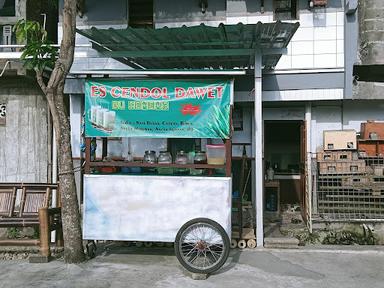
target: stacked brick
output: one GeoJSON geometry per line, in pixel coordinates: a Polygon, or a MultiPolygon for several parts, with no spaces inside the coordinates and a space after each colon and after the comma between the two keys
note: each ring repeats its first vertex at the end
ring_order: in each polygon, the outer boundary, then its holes
{"type": "Polygon", "coordinates": [[[377,146],[379,139],[383,139],[384,144],[384,123],[382,123],[383,130],[377,129],[377,125],[372,125],[372,122],[362,123],[362,130],[359,139],[355,130],[331,131],[324,131],[324,149],[317,153],[318,172],[317,179],[318,213],[327,215],[331,218],[364,219],[384,219],[384,155],[379,154],[377,146]],[[375,141],[376,146],[375,151],[366,149],[361,143],[368,143],[366,140],[375,141]]]}

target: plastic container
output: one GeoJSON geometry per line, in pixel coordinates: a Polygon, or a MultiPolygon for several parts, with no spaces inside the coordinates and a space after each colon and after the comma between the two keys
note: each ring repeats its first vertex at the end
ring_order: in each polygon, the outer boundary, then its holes
{"type": "Polygon", "coordinates": [[[121,173],[128,174],[140,174],[142,171],[141,167],[121,167],[121,173]]]}
{"type": "Polygon", "coordinates": [[[206,145],[207,149],[206,148],[207,159],[207,163],[211,165],[224,165],[225,163],[225,145],[223,144],[210,144],[206,145]]]}
{"type": "Polygon", "coordinates": [[[100,167],[100,170],[99,168],[100,173],[106,174],[110,174],[118,172],[116,167],[107,166],[105,167],[100,167]]]}

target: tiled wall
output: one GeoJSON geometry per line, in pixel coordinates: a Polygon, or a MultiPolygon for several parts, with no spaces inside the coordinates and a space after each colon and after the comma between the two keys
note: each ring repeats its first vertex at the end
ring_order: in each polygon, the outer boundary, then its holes
{"type": "MultiPolygon", "coordinates": [[[[344,13],[343,0],[329,0],[329,5],[325,8],[308,9],[308,0],[299,0],[299,6],[298,19],[289,22],[300,22],[300,27],[292,39],[288,47],[288,55],[284,55],[279,62],[276,69],[309,69],[332,68],[344,68],[344,13]]],[[[208,25],[216,26],[220,23],[231,24],[236,24],[240,22],[244,24],[254,24],[258,22],[274,22],[272,0],[265,0],[265,9],[263,13],[260,12],[260,5],[259,1],[243,0],[226,0],[226,14],[218,13],[202,17],[197,13],[193,15],[185,15],[183,21],[165,16],[159,13],[155,13],[155,27],[159,28],[164,26],[173,27],[198,25],[202,22],[208,25]]],[[[166,1],[162,0],[157,0],[157,8],[161,8],[166,1]]],[[[166,7],[172,15],[172,5],[166,7]]],[[[194,7],[192,3],[189,4],[194,7]]]]}
{"type": "Polygon", "coordinates": [[[324,12],[318,13],[300,13],[300,27],[292,39],[288,47],[288,55],[284,55],[279,62],[276,69],[289,69],[334,68],[344,66],[344,14],[342,11],[338,12],[324,12]]]}
{"type": "MultiPolygon", "coordinates": [[[[312,13],[308,11],[299,14],[299,19],[291,22],[300,22],[300,26],[291,41],[288,47],[288,54],[283,56],[275,69],[311,69],[344,67],[344,12],[338,12],[334,11],[330,12],[325,11],[317,13],[312,13]]],[[[259,21],[264,22],[273,22],[273,15],[262,15],[258,16],[236,17],[227,17],[226,24],[236,24],[240,22],[244,24],[253,24],[259,21]]]]}
{"type": "MultiPolygon", "coordinates": [[[[342,0],[329,0],[328,8],[322,8],[308,9],[308,1],[304,0],[299,0],[299,6],[298,19],[288,22],[300,22],[300,27],[292,39],[288,47],[288,54],[283,56],[275,69],[311,69],[344,67],[344,9],[342,0]]],[[[261,14],[259,5],[249,0],[227,0],[227,24],[236,24],[240,22],[244,24],[254,24],[259,21],[264,22],[274,22],[272,1],[264,1],[265,5],[265,12],[261,14]]]]}

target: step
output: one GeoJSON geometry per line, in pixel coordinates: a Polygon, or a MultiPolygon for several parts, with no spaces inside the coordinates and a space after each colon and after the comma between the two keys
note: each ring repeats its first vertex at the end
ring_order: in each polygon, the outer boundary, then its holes
{"type": "Polygon", "coordinates": [[[273,237],[271,236],[275,233],[279,233],[280,223],[269,223],[271,224],[264,225],[264,233],[265,237],[273,237]]]}
{"type": "Polygon", "coordinates": [[[299,240],[295,238],[291,237],[268,237],[264,239],[264,247],[267,248],[278,248],[282,249],[287,248],[285,249],[299,248],[299,240]]]}

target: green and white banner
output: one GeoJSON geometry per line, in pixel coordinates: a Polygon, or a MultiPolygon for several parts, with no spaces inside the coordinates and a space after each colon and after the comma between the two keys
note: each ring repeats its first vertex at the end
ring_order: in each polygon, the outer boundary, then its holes
{"type": "Polygon", "coordinates": [[[122,80],[101,79],[103,80],[87,80],[85,84],[85,133],[87,137],[140,137],[163,138],[217,138],[228,139],[230,134],[230,102],[232,90],[232,81],[228,80],[122,80]]]}

